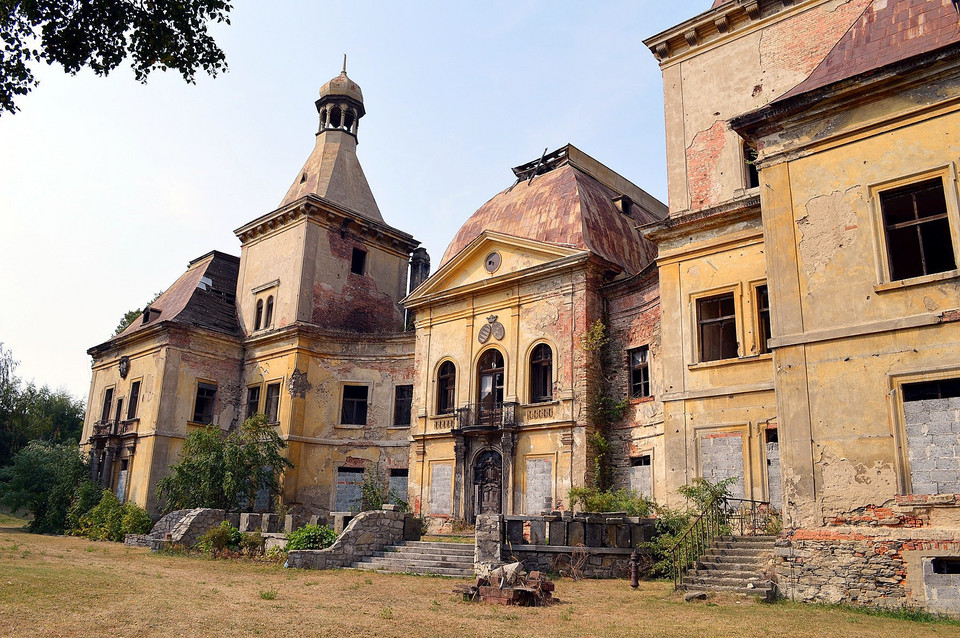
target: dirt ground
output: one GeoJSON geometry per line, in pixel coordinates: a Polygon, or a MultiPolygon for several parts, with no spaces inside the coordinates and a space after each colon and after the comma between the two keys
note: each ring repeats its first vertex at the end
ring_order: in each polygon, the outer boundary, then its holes
{"type": "Polygon", "coordinates": [[[592,636],[898,636],[959,636],[960,626],[937,623],[920,623],[865,615],[845,610],[786,603],[771,605],[743,598],[719,597],[696,603],[684,603],[668,583],[648,582],[633,592],[625,581],[557,581],[556,595],[562,602],[547,608],[512,608],[464,602],[451,591],[462,580],[372,573],[349,570],[318,571],[290,570],[261,563],[151,554],[148,550],[75,538],[27,534],[16,527],[23,522],[0,515],[0,635],[33,636],[137,636],[312,635],[425,637],[592,636]]]}

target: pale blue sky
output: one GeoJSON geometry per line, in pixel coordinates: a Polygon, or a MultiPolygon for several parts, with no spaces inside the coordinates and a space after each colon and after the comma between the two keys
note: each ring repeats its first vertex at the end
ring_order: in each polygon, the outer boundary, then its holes
{"type": "Polygon", "coordinates": [[[147,85],[138,85],[125,65],[105,79],[86,72],[70,78],[54,67],[39,69],[40,86],[19,102],[21,113],[0,116],[0,252],[5,266],[0,270],[0,340],[20,360],[19,375],[87,398],[90,378],[88,348],[106,340],[125,311],[141,305],[183,273],[188,261],[213,249],[240,255],[233,229],[277,207],[313,146],[318,117],[313,104],[320,86],[339,72],[343,53],[348,53],[348,73],[363,89],[367,114],[360,124],[358,155],[386,222],[415,236],[427,248],[436,267],[450,238],[475,209],[514,180],[509,168],[570,142],[663,200],[666,195],[662,89],[658,64],[641,40],[710,8],[710,2],[486,2],[482,3],[316,2],[236,2],[231,26],[215,29],[230,66],[229,73],[188,86],[173,74],[154,74],[147,85]]]}

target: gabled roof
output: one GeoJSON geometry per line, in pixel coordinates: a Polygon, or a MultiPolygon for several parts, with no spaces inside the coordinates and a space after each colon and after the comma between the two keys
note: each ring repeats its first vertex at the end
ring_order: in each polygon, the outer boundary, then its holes
{"type": "Polygon", "coordinates": [[[591,252],[631,273],[637,272],[656,257],[656,247],[638,232],[636,226],[658,220],[665,215],[665,207],[640,189],[587,155],[568,145],[549,155],[550,161],[546,165],[535,162],[517,168],[518,181],[488,201],[465,222],[449,245],[442,259],[441,268],[485,230],[591,252]],[[622,198],[626,193],[629,204],[627,213],[621,212],[622,198]],[[609,184],[621,184],[617,191],[609,184]]]}
{"type": "Polygon", "coordinates": [[[237,257],[214,250],[188,263],[188,270],[150,305],[150,318],[145,323],[142,315],[114,339],[131,335],[165,321],[200,327],[230,335],[240,336],[241,331],[237,320],[234,301],[240,261],[237,257]]]}
{"type": "Polygon", "coordinates": [[[827,85],[870,72],[906,59],[960,43],[960,16],[952,0],[874,0],[822,61],[805,80],[773,102],[774,104],[827,85]]]}

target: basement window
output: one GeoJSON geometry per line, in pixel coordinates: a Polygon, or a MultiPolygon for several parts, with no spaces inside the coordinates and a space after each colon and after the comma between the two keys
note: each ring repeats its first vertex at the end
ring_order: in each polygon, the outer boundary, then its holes
{"type": "Polygon", "coordinates": [[[350,271],[355,274],[362,275],[364,274],[366,257],[367,253],[363,250],[355,247],[352,252],[351,264],[350,271]]]}
{"type": "Polygon", "coordinates": [[[364,385],[344,385],[343,392],[341,416],[341,424],[348,425],[365,425],[367,421],[367,417],[368,387],[364,385]]]}
{"type": "Polygon", "coordinates": [[[736,324],[736,315],[734,294],[730,293],[713,297],[697,299],[697,316],[699,340],[699,360],[703,362],[734,358],[738,357],[738,346],[736,324]]]}
{"type": "Polygon", "coordinates": [[[879,193],[879,198],[883,221],[891,280],[901,280],[957,269],[942,178],[936,178],[879,193]]]}

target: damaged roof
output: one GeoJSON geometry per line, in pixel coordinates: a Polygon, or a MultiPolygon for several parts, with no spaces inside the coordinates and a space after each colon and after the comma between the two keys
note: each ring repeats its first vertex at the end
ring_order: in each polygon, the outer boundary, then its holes
{"type": "Polygon", "coordinates": [[[875,0],[868,5],[860,16],[824,59],[804,81],[777,99],[774,104],[807,92],[917,56],[960,43],[960,14],[952,0],[875,0]]]}
{"type": "Polygon", "coordinates": [[[128,336],[152,326],[162,321],[166,321],[204,328],[230,335],[240,336],[241,332],[237,319],[234,302],[239,270],[240,258],[218,251],[212,251],[188,263],[188,270],[150,305],[149,319],[145,322],[142,314],[117,337],[128,336]]]}
{"type": "Polygon", "coordinates": [[[570,144],[536,161],[514,168],[518,181],[488,201],[465,222],[449,245],[442,259],[441,266],[449,261],[485,230],[562,246],[588,250],[632,274],[638,272],[656,257],[657,248],[641,235],[636,226],[660,219],[666,215],[666,206],[570,144]],[[627,212],[620,212],[625,200],[627,212]]]}

